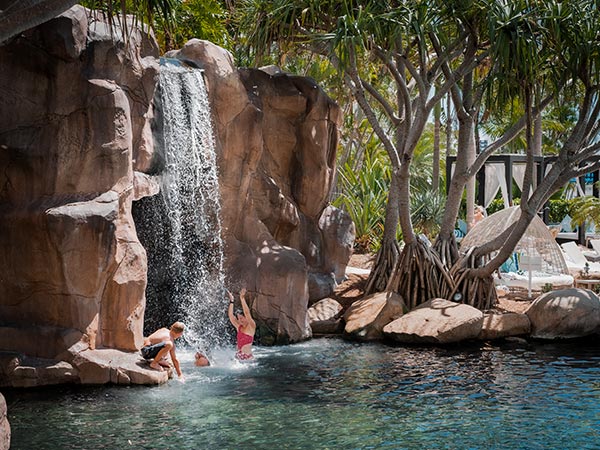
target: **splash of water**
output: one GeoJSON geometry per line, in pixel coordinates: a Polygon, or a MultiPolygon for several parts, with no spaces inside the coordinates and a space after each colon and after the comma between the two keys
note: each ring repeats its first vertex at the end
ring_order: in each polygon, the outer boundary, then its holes
{"type": "Polygon", "coordinates": [[[221,235],[218,176],[215,159],[215,145],[205,84],[201,70],[162,63],[159,81],[159,101],[162,118],[162,168],[158,176],[162,192],[150,201],[152,213],[145,213],[144,239],[140,238],[148,253],[147,325],[169,326],[172,321],[181,320],[188,326],[183,338],[188,345],[205,349],[222,345],[226,332],[226,301],[224,297],[223,246],[221,235]]]}

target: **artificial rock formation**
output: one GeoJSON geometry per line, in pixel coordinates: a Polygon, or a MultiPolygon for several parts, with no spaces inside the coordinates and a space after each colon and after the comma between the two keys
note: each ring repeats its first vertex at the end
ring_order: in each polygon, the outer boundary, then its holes
{"type": "Polygon", "coordinates": [[[448,344],[477,338],[482,329],[484,316],[481,311],[471,306],[437,298],[424,303],[401,317],[385,326],[382,333],[396,342],[418,344],[448,344]]]}
{"type": "Polygon", "coordinates": [[[10,447],[11,436],[11,432],[10,425],[7,418],[7,411],[6,402],[2,394],[0,392],[0,450],[8,450],[10,447]]]}
{"type": "Polygon", "coordinates": [[[488,313],[484,314],[483,325],[478,337],[481,340],[491,340],[500,339],[508,337],[528,335],[531,329],[531,324],[529,318],[525,314],[510,312],[504,313],[488,313]]]}
{"type": "Polygon", "coordinates": [[[405,304],[403,298],[394,292],[381,292],[366,297],[352,304],[343,316],[346,323],[344,331],[346,337],[361,341],[379,340],[383,338],[383,331],[386,326],[400,317],[408,309],[405,304]]]}
{"type": "Polygon", "coordinates": [[[537,298],[525,312],[531,322],[531,337],[543,339],[564,339],[584,337],[600,333],[600,297],[590,290],[573,288],[549,292],[537,298]]]}
{"type": "Polygon", "coordinates": [[[343,322],[341,316],[343,308],[341,304],[335,300],[330,298],[325,298],[312,305],[308,310],[309,321],[313,334],[340,334],[343,330],[343,322]]]}
{"type": "Polygon", "coordinates": [[[167,55],[203,69],[214,119],[222,203],[222,217],[227,268],[231,283],[241,283],[249,288],[253,314],[259,325],[259,332],[262,343],[284,343],[302,340],[312,336],[306,311],[311,293],[314,299],[326,297],[343,277],[354,239],[354,227],[348,216],[327,204],[334,177],[338,127],[341,121],[341,111],[311,79],[279,73],[272,69],[235,69],[230,53],[206,41],[191,40],[180,50],[167,55]]]}
{"type": "Polygon", "coordinates": [[[84,7],[76,6],[58,17],[13,39],[0,47],[0,197],[0,348],[52,360],[70,348],[82,350],[106,347],[134,351],[141,346],[146,282],[146,253],[138,241],[131,213],[132,200],[150,191],[141,176],[134,182],[134,172],[153,153],[149,121],[158,68],[158,49],[154,40],[144,33],[133,30],[130,45],[125,45],[117,28],[111,31],[106,23],[96,20],[84,7]]]}
{"type": "MultiPolygon", "coordinates": [[[[157,186],[149,175],[155,156],[152,132],[153,102],[159,70],[158,49],[153,37],[133,28],[126,46],[117,27],[112,30],[95,14],[77,5],[54,20],[21,34],[0,47],[0,224],[0,350],[22,362],[2,373],[6,377],[14,376],[28,385],[50,383],[49,374],[82,382],[137,382],[147,376],[115,375],[93,357],[90,361],[102,375],[96,377],[79,355],[97,349],[118,349],[128,352],[128,366],[142,343],[147,269],[146,252],[139,242],[131,212],[132,202],[157,193],[157,186]]],[[[327,204],[334,173],[340,110],[311,79],[256,70],[237,70],[229,53],[208,42],[193,40],[175,55],[204,68],[215,126],[227,268],[230,286],[247,286],[262,342],[283,343],[307,339],[311,334],[307,316],[308,295],[326,297],[344,274],[354,236],[353,225],[346,215],[327,204]]]]}

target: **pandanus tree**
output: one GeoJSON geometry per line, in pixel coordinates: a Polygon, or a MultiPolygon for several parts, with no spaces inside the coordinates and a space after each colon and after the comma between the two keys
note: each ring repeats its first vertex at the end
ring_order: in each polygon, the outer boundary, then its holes
{"type": "Polygon", "coordinates": [[[595,169],[598,131],[597,71],[598,13],[593,1],[538,2],[534,1],[452,2],[419,1],[357,2],[266,1],[254,0],[245,3],[247,37],[250,45],[258,53],[277,44],[288,49],[295,47],[320,54],[336,66],[387,152],[392,170],[383,241],[368,283],[368,290],[390,289],[403,293],[410,307],[436,296],[450,297],[460,291],[466,301],[485,310],[496,298],[491,275],[511,253],[533,217],[551,195],[570,178],[595,169]],[[465,187],[492,154],[523,131],[526,135],[528,160],[521,217],[515,225],[487,244],[464,255],[459,255],[452,233],[465,187]],[[410,218],[410,167],[415,146],[436,103],[450,91],[459,121],[457,163],[448,196],[442,228],[433,249],[427,248],[415,235],[410,218]],[[556,162],[541,184],[532,191],[535,120],[552,99],[569,99],[579,118],[561,149],[556,162]],[[512,101],[522,102],[525,113],[497,140],[476,156],[474,134],[483,101],[489,109],[500,110],[512,101]],[[401,253],[396,240],[396,230],[399,222],[405,245],[401,253]],[[389,135],[376,113],[381,110],[392,131],[389,135]],[[576,103],[577,95],[565,95],[565,89],[578,93],[582,101],[576,103]],[[483,258],[494,251],[497,255],[489,261],[483,258]]]}
{"type": "MultiPolygon", "coordinates": [[[[410,287],[403,291],[413,304],[419,303],[421,298],[439,295],[439,272],[446,270],[436,254],[415,235],[410,212],[410,170],[415,150],[434,108],[453,86],[484,61],[486,51],[479,48],[473,30],[461,26],[441,1],[344,1],[278,1],[252,0],[244,3],[238,10],[244,13],[241,29],[246,29],[249,47],[258,56],[276,44],[283,48],[299,48],[321,55],[336,67],[387,153],[391,168],[391,176],[382,242],[367,287],[368,291],[385,290],[396,279],[410,287]],[[405,246],[400,250],[396,235],[400,223],[405,246]],[[435,50],[431,39],[436,37],[444,43],[435,50]]],[[[474,2],[466,2],[469,9],[474,2]]]]}
{"type": "MultiPolygon", "coordinates": [[[[554,193],[570,179],[597,169],[600,165],[599,149],[600,111],[598,92],[600,86],[599,55],[597,45],[600,29],[598,10],[594,1],[524,2],[496,3],[495,23],[490,27],[491,47],[490,55],[497,75],[497,83],[491,92],[500,103],[495,105],[501,110],[505,103],[517,98],[524,106],[525,135],[527,162],[521,199],[519,220],[497,237],[491,237],[490,242],[472,250],[457,261],[451,271],[454,286],[452,292],[461,292],[465,298],[478,298],[477,307],[489,306],[495,296],[491,275],[509,257],[534,216],[554,193]],[[559,150],[556,161],[541,183],[534,187],[534,157],[540,144],[535,142],[536,118],[551,98],[567,102],[577,118],[559,150]],[[489,254],[496,255],[488,261],[489,254]]],[[[477,157],[471,173],[481,167],[489,152],[489,148],[477,157]]]]}

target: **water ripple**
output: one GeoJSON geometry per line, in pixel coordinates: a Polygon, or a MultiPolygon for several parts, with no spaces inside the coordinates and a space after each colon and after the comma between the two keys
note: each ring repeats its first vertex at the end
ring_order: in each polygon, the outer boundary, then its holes
{"type": "Polygon", "coordinates": [[[171,382],[156,388],[130,387],[59,388],[31,391],[8,391],[7,397],[13,436],[13,449],[178,448],[236,449],[240,447],[267,449],[368,449],[479,448],[573,449],[600,448],[600,344],[596,342],[569,344],[540,344],[492,346],[487,344],[448,348],[393,347],[374,344],[359,345],[332,339],[321,339],[287,347],[257,348],[256,359],[248,366],[234,361],[232,350],[222,349],[212,368],[194,368],[191,352],[182,354],[183,371],[188,374],[186,383],[171,382]]]}

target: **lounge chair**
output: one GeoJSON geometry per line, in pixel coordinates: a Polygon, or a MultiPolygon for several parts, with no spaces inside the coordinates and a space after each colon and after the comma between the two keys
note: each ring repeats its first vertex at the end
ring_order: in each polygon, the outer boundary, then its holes
{"type": "Polygon", "coordinates": [[[595,251],[596,255],[593,255],[597,258],[600,258],[600,239],[591,239],[590,242],[594,251],[595,251]]]}
{"type": "Polygon", "coordinates": [[[552,290],[564,289],[573,287],[574,281],[574,276],[563,274],[552,274],[540,271],[532,271],[531,281],[529,278],[529,272],[525,271],[518,272],[513,272],[501,273],[502,276],[494,275],[494,281],[497,286],[505,286],[508,290],[507,298],[516,299],[527,299],[534,298],[542,294],[542,293],[547,286],[551,286],[552,290]],[[529,295],[529,288],[531,288],[531,298],[529,295]]]}
{"type": "Polygon", "coordinates": [[[571,273],[576,276],[585,270],[586,263],[588,265],[589,273],[592,273],[600,275],[600,263],[596,262],[592,262],[587,259],[575,242],[568,242],[560,244],[565,254],[565,261],[571,273]]]}

